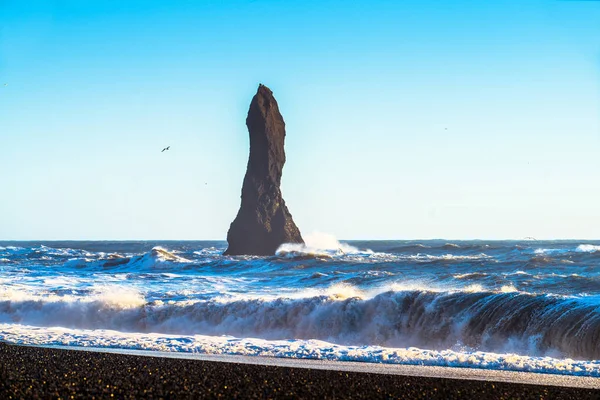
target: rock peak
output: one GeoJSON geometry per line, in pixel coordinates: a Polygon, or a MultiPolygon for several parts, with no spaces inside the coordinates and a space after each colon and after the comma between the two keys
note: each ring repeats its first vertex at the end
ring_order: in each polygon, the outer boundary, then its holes
{"type": "Polygon", "coordinates": [[[246,120],[250,138],[250,154],[242,189],[240,209],[228,232],[227,238],[229,245],[225,255],[273,255],[279,246],[284,243],[303,243],[303,239],[289,212],[281,194],[280,185],[283,167],[286,161],[284,148],[285,136],[285,124],[277,103],[271,90],[261,83],[251,102],[246,120]]]}
{"type": "Polygon", "coordinates": [[[271,96],[273,95],[272,91],[266,86],[261,83],[260,83],[258,88],[257,90],[257,94],[262,93],[267,93],[271,96]]]}

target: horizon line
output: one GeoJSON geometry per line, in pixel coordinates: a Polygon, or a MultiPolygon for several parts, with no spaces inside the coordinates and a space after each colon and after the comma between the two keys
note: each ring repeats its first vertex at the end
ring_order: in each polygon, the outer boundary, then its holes
{"type": "MultiPolygon", "coordinates": [[[[494,239],[484,238],[396,238],[384,239],[380,238],[376,239],[363,238],[359,239],[335,239],[339,241],[527,241],[531,242],[550,241],[600,241],[600,238],[593,239],[589,238],[538,238],[524,237],[522,238],[498,238],[494,239]]],[[[227,243],[227,239],[0,239],[0,242],[110,242],[176,242],[213,242],[218,241],[227,243]]]]}

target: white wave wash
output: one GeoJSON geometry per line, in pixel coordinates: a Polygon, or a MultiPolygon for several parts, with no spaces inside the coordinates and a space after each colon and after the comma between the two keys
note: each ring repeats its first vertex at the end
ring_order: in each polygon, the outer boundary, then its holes
{"type": "Polygon", "coordinates": [[[357,248],[347,244],[339,242],[333,235],[320,232],[314,232],[305,236],[305,244],[288,243],[280,246],[276,252],[276,255],[291,258],[306,255],[327,257],[345,255],[358,255],[373,254],[373,251],[368,249],[362,251],[357,248]]]}
{"type": "Polygon", "coordinates": [[[574,248],[539,248],[534,251],[535,254],[546,255],[558,254],[579,253],[591,253],[600,252],[600,245],[586,244],[581,244],[574,248]]]}
{"type": "Polygon", "coordinates": [[[576,251],[581,252],[589,252],[587,253],[599,252],[600,250],[600,246],[596,245],[582,244],[577,247],[576,251]]]}
{"type": "Polygon", "coordinates": [[[569,359],[559,359],[548,357],[530,357],[513,354],[500,354],[483,352],[437,351],[414,348],[389,348],[377,346],[344,346],[317,340],[275,340],[271,341],[251,338],[217,337],[198,335],[175,335],[128,333],[105,330],[77,330],[61,328],[42,328],[22,325],[0,324],[0,339],[9,343],[29,345],[74,346],[102,348],[134,349],[173,352],[181,352],[218,355],[234,355],[360,362],[413,365],[461,367],[545,373],[600,377],[600,361],[580,361],[569,359]]]}
{"type": "Polygon", "coordinates": [[[338,241],[336,237],[332,235],[320,232],[313,232],[305,237],[305,244],[287,243],[280,246],[276,252],[277,256],[290,259],[309,256],[350,260],[359,260],[363,262],[370,259],[373,261],[399,261],[404,260],[428,262],[435,261],[457,261],[487,259],[492,258],[483,252],[475,255],[455,255],[449,254],[433,255],[421,253],[413,255],[395,255],[383,252],[375,252],[370,249],[360,249],[349,244],[338,241]]]}

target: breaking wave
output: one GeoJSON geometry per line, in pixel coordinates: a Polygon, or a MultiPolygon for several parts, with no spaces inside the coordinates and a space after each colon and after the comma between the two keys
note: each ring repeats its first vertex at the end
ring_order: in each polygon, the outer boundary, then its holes
{"type": "Polygon", "coordinates": [[[576,248],[576,251],[581,252],[586,252],[590,253],[599,252],[600,250],[600,246],[596,245],[584,244],[580,245],[576,248]]]}
{"type": "Polygon", "coordinates": [[[324,340],[343,345],[373,345],[389,347],[419,347],[440,350],[452,348],[462,348],[495,352],[517,352],[530,355],[548,355],[595,359],[600,357],[600,348],[596,345],[600,334],[600,303],[590,299],[526,294],[510,290],[496,292],[476,291],[439,292],[425,291],[387,291],[370,298],[352,286],[345,289],[318,296],[295,298],[266,298],[216,299],[208,301],[184,302],[145,301],[141,295],[132,291],[93,296],[86,299],[19,297],[8,300],[6,292],[0,301],[0,322],[39,326],[59,326],[76,329],[108,329],[126,332],[151,332],[171,334],[253,337],[270,340],[290,338],[324,340]]]}
{"type": "Polygon", "coordinates": [[[305,244],[288,243],[280,246],[276,251],[276,255],[280,257],[289,258],[320,257],[331,258],[335,256],[352,255],[357,255],[374,254],[370,249],[362,251],[355,247],[348,244],[340,242],[332,235],[319,232],[315,232],[305,237],[305,244]]]}

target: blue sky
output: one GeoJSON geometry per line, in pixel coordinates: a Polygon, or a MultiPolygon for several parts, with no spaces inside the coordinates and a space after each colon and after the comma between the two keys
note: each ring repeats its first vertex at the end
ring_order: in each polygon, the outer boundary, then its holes
{"type": "Polygon", "coordinates": [[[479,238],[600,238],[600,1],[265,1],[0,1],[0,171],[1,185],[0,239],[223,239],[237,211],[249,145],[244,116],[260,81],[273,90],[287,125],[287,161],[283,177],[283,195],[302,232],[323,231],[344,239],[479,238]]]}

